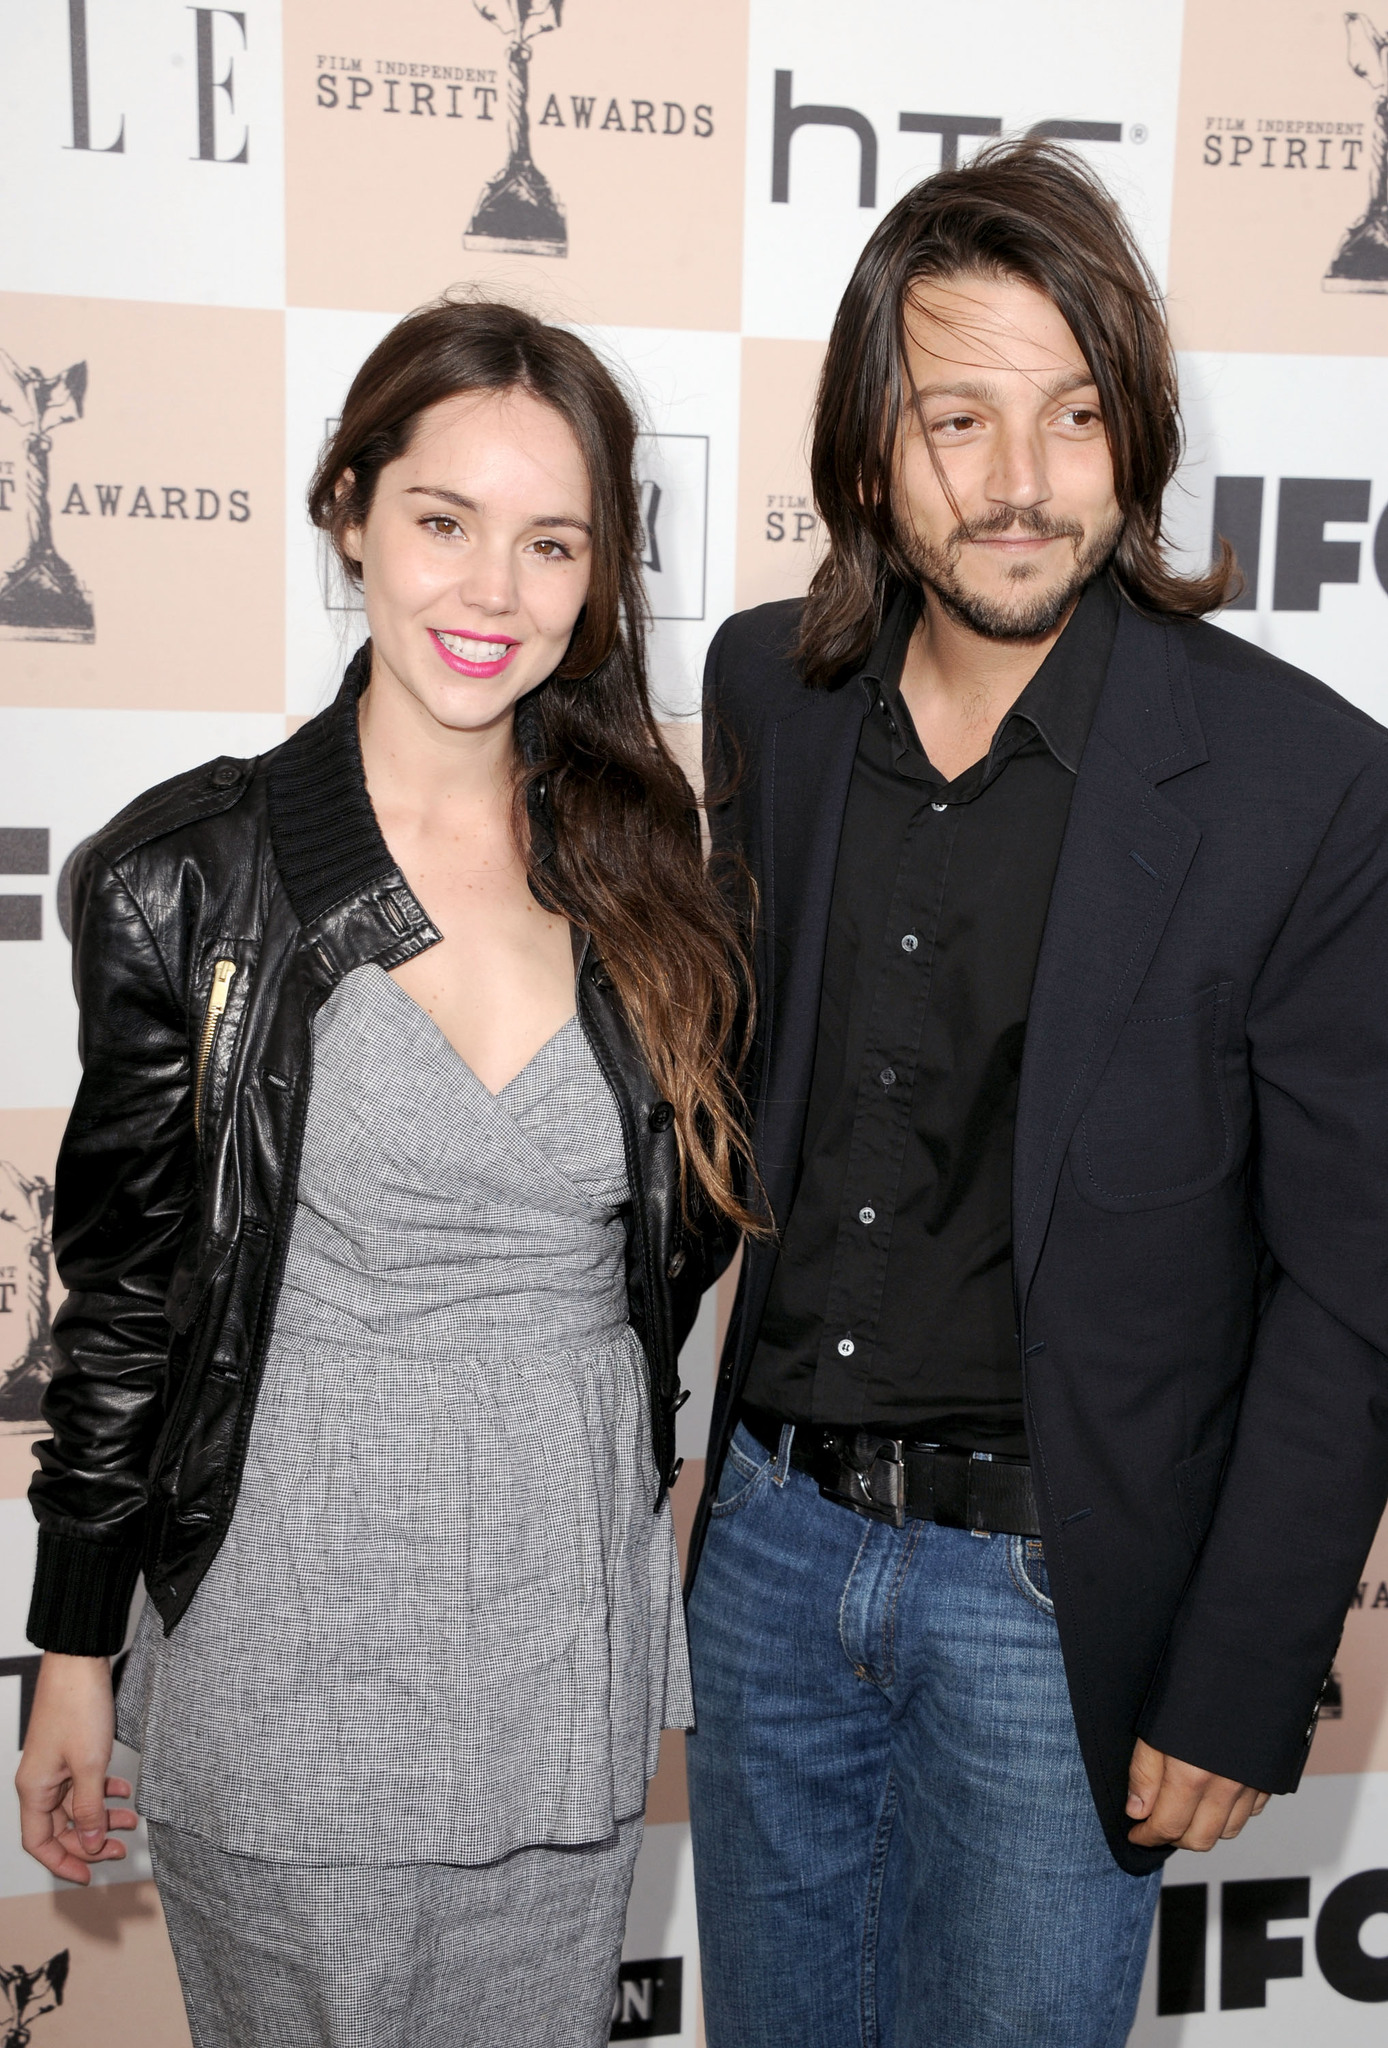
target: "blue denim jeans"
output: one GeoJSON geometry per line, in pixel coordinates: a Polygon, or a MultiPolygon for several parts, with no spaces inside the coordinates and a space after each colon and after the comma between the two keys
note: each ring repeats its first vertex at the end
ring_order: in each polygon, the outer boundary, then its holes
{"type": "Polygon", "coordinates": [[[690,1608],[697,1728],[687,1749],[708,2048],[1120,2048],[1132,2024],[1161,1877],[1124,1874],[1107,1849],[1081,1762],[1040,1542],[909,1522],[902,1530],[866,1521],[820,1496],[814,1481],[789,1466],[790,1431],[775,1460],[740,1427],[726,1461],[690,1608]]]}

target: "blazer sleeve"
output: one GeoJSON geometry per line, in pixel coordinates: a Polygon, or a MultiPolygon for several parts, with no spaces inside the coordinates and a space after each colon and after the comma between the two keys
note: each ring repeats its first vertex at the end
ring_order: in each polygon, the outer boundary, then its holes
{"type": "Polygon", "coordinates": [[[1317,1702],[1388,1493],[1388,872],[1388,745],[1361,770],[1340,805],[1253,989],[1247,1028],[1257,1130],[1250,1195],[1274,1271],[1257,1329],[1239,1415],[1214,1516],[1139,1727],[1146,1741],[1188,1762],[1270,1792],[1294,1791],[1309,1749],[1317,1702]]]}
{"type": "Polygon", "coordinates": [[[143,1550],[150,1458],[161,1421],[171,1331],[164,1308],[175,1259],[189,1219],[195,1180],[190,1043],[185,1012],[141,907],[108,863],[91,849],[78,863],[73,886],[73,958],[83,1076],[58,1159],[54,1215],[55,1262],[67,1296],[53,1323],[57,1362],[43,1408],[52,1436],[35,1447],[40,1467],[29,1493],[40,1527],[29,1637],[41,1647],[72,1654],[109,1655],[120,1649],[143,1550]]]}

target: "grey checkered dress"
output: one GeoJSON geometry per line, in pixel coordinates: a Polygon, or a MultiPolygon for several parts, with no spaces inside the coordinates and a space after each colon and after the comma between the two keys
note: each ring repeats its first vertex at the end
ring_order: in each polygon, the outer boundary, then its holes
{"type": "Polygon", "coordinates": [[[119,1697],[121,1738],[144,1753],[139,1800],[147,1817],[244,1855],[303,1863],[489,1863],[521,1847],[601,1842],[642,1809],[661,1729],[693,1720],[669,1505],[656,1517],[644,1360],[626,1315],[622,1205],[629,1194],[617,1107],[575,1018],[495,1098],[479,1083],[424,1011],[373,964],[350,973],[320,1014],[296,1221],[240,1497],[227,1539],[186,1616],[168,1640],[147,1606],[119,1697]]]}

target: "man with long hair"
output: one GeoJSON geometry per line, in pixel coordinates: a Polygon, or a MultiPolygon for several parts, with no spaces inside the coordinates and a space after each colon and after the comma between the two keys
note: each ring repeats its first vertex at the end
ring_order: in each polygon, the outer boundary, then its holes
{"type": "Polygon", "coordinates": [[[1182,453],[1174,361],[1155,284],[1116,205],[1079,159],[1025,140],[923,181],[886,216],[857,263],[830,338],[816,412],[812,478],[829,545],[805,603],[772,604],[729,621],[709,655],[707,721],[714,836],[754,884],[760,1003],[750,1087],[758,1169],[777,1235],[748,1246],[719,1382],[691,1613],[697,1719],[690,1774],[709,2048],[1113,2048],[1130,2030],[1164,1858],[1235,1836],[1271,1795],[1296,1789],[1344,1615],[1388,1490],[1388,733],[1316,681],[1201,621],[1237,588],[1227,546],[1205,576],[1180,575],[1165,553],[1161,505],[1182,453]]]}

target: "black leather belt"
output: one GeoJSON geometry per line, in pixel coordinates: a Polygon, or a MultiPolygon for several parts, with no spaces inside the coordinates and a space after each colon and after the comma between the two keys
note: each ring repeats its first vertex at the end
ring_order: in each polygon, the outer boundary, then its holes
{"type": "MultiPolygon", "coordinates": [[[[865,1517],[900,1527],[909,1519],[986,1532],[1036,1536],[1041,1534],[1029,1464],[1025,1459],[952,1449],[870,1430],[837,1430],[815,1425],[796,1425],[789,1462],[815,1479],[823,1496],[865,1517]]],[[[781,1421],[744,1404],[739,1419],[773,1457],[779,1452],[781,1421]]]]}

